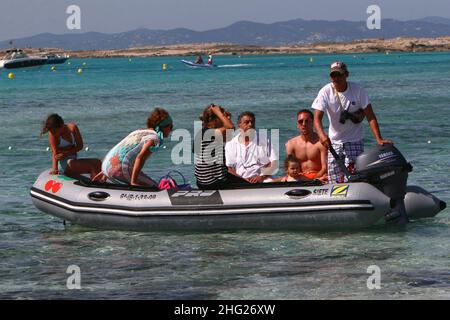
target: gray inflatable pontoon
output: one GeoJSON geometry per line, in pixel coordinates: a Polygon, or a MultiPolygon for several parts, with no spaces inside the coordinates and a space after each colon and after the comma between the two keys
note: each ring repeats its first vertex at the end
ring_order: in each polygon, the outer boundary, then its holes
{"type": "MultiPolygon", "coordinates": [[[[365,182],[356,182],[321,185],[316,182],[306,183],[280,183],[255,185],[224,190],[158,190],[107,184],[96,185],[62,176],[49,175],[49,171],[42,172],[31,189],[32,200],[36,207],[44,212],[79,225],[98,228],[147,231],[182,230],[277,229],[296,229],[300,230],[319,229],[351,229],[368,227],[382,220],[401,220],[402,215],[407,215],[406,220],[433,216],[445,208],[446,204],[419,187],[405,187],[403,193],[398,197],[398,185],[392,186],[391,178],[394,174],[383,174],[388,181],[387,185],[365,182]]],[[[364,170],[360,170],[358,179],[364,180],[364,170]]],[[[404,170],[400,170],[400,176],[404,175],[404,170]]]]}

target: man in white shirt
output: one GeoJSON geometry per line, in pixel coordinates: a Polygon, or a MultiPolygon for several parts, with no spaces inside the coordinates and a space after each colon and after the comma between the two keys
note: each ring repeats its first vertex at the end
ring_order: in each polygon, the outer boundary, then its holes
{"type": "Polygon", "coordinates": [[[256,132],[255,127],[255,115],[251,112],[247,111],[240,114],[238,118],[238,126],[241,132],[226,144],[225,151],[226,164],[230,172],[243,178],[247,179],[252,183],[258,183],[263,181],[276,170],[278,158],[274,151],[273,145],[268,137],[264,137],[256,132]]]}
{"type": "MultiPolygon", "coordinates": [[[[356,83],[347,81],[349,74],[347,67],[342,61],[336,61],[331,64],[330,69],[330,74],[331,82],[323,87],[319,92],[317,97],[312,104],[312,108],[315,109],[314,120],[314,126],[321,143],[328,149],[331,144],[338,154],[345,157],[345,164],[351,172],[357,156],[364,151],[363,140],[363,130],[362,121],[366,116],[372,132],[376,139],[378,145],[388,144],[392,144],[392,141],[383,139],[380,132],[378,122],[366,91],[356,83]],[[322,123],[322,119],[325,112],[327,112],[329,123],[329,136],[325,133],[322,123]]],[[[331,183],[337,183],[344,182],[344,175],[330,151],[328,157],[328,181],[331,183]]]]}

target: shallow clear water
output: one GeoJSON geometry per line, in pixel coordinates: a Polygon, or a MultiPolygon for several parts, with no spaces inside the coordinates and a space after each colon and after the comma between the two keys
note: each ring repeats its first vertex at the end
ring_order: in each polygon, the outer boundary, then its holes
{"type": "MultiPolygon", "coordinates": [[[[235,120],[239,111],[250,110],[256,112],[258,128],[280,128],[280,143],[297,134],[295,120],[297,110],[310,105],[320,87],[327,83],[327,66],[333,60],[342,59],[350,66],[351,80],[361,82],[369,93],[384,137],[393,140],[414,167],[408,184],[418,184],[449,203],[450,107],[450,53],[420,54],[315,55],[313,64],[309,60],[310,56],[266,56],[216,57],[216,63],[222,66],[214,70],[189,69],[179,62],[181,57],[118,59],[71,59],[71,65],[58,65],[54,73],[49,66],[31,70],[15,70],[15,80],[8,80],[6,70],[0,71],[0,230],[0,298],[26,299],[31,298],[113,298],[170,299],[278,299],[368,298],[405,299],[450,298],[450,214],[448,208],[435,218],[412,222],[403,232],[381,225],[358,232],[266,232],[248,231],[205,233],[145,233],[92,230],[75,226],[64,226],[61,221],[38,211],[31,203],[29,189],[40,172],[51,166],[46,137],[39,139],[40,122],[51,112],[58,112],[67,121],[75,121],[80,127],[87,150],[79,156],[102,158],[109,149],[129,132],[143,126],[150,110],[158,104],[166,108],[174,115],[176,127],[191,130],[203,107],[213,101],[231,109],[235,120]],[[78,265],[81,270],[81,290],[67,290],[68,265],[78,265]],[[381,268],[381,289],[369,290],[366,285],[370,264],[381,268]],[[162,63],[168,64],[168,71],[162,71],[162,63]],[[82,66],[83,74],[75,72],[82,66]]],[[[170,152],[173,142],[146,162],[146,172],[158,178],[171,167],[170,152]]],[[[184,165],[178,167],[193,183],[192,166],[184,165]]],[[[366,149],[375,143],[366,125],[366,149]]]]}

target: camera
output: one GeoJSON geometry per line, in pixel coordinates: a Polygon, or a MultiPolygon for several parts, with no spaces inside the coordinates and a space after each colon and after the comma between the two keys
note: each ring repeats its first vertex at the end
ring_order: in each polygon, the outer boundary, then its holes
{"type": "Polygon", "coordinates": [[[351,118],[351,113],[349,111],[345,110],[341,112],[340,115],[339,121],[341,124],[345,124],[346,120],[351,118]]]}
{"type": "Polygon", "coordinates": [[[340,115],[339,121],[341,124],[345,124],[346,120],[349,119],[354,123],[356,124],[362,122],[365,116],[364,112],[360,109],[360,110],[354,113],[352,113],[346,110],[342,111],[340,115]]]}

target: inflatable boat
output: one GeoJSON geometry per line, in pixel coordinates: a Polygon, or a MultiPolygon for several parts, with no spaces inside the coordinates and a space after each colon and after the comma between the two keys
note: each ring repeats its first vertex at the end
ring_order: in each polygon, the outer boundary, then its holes
{"type": "Polygon", "coordinates": [[[192,61],[185,60],[181,60],[182,63],[191,67],[206,68],[214,68],[218,66],[214,64],[199,63],[196,63],[192,61]]]}
{"type": "Polygon", "coordinates": [[[411,167],[394,146],[381,147],[359,157],[356,164],[357,174],[347,183],[322,185],[319,181],[257,184],[253,185],[235,185],[223,190],[200,190],[196,189],[182,190],[173,189],[165,190],[109,184],[93,184],[82,179],[78,180],[59,175],[50,175],[49,170],[42,172],[30,190],[33,204],[42,211],[72,223],[95,228],[147,231],[180,230],[223,230],[252,229],[339,230],[365,228],[385,220],[402,224],[409,220],[434,216],[446,207],[445,203],[421,188],[414,186],[406,186],[406,179],[411,167]]]}

